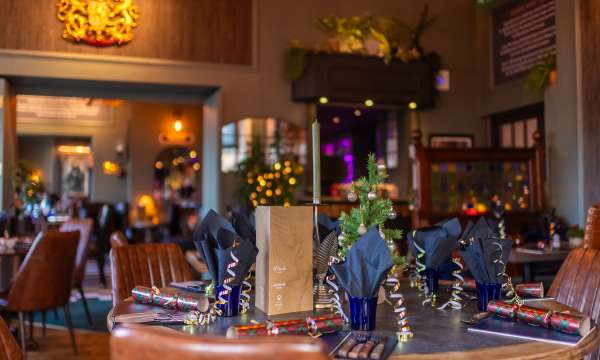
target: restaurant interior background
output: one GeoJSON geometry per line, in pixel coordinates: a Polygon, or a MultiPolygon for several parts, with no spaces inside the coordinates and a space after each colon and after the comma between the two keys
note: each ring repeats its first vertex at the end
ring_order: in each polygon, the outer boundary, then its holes
{"type": "MultiPolygon", "coordinates": [[[[331,217],[350,207],[347,197],[350,181],[365,174],[367,155],[372,152],[386,163],[390,176],[384,189],[400,210],[407,227],[414,220],[418,203],[414,159],[417,140],[423,147],[486,148],[544,150],[538,172],[543,209],[530,205],[540,214],[553,209],[566,227],[584,227],[587,208],[600,200],[600,164],[595,157],[600,140],[599,109],[595,104],[599,86],[600,3],[593,0],[553,0],[555,10],[548,26],[552,45],[545,50],[552,56],[552,81],[540,91],[528,87],[529,71],[500,79],[494,54],[494,13],[512,1],[438,0],[419,1],[351,0],[318,1],[230,0],[135,0],[141,15],[132,41],[124,46],[97,47],[62,39],[64,24],[56,18],[56,1],[23,0],[0,0],[0,149],[1,209],[11,214],[21,201],[13,189],[19,172],[45,186],[44,211],[59,215],[80,203],[93,204],[95,216],[104,203],[123,210],[131,231],[127,235],[142,242],[162,239],[158,228],[173,221],[170,206],[176,204],[190,214],[268,204],[299,204],[311,202],[311,124],[315,118],[320,122],[324,202],[332,205],[331,217]],[[416,28],[422,19],[426,8],[425,20],[434,19],[418,39],[424,52],[439,54],[439,67],[429,99],[420,104],[408,95],[396,104],[379,102],[376,94],[357,91],[350,100],[317,94],[302,97],[303,88],[295,86],[285,62],[293,45],[302,49],[326,49],[328,36],[317,25],[318,18],[387,15],[416,28]],[[248,161],[260,161],[265,177],[248,175],[248,161]],[[272,191],[262,184],[274,182],[272,191]],[[285,182],[277,182],[280,173],[285,182]]],[[[488,213],[491,198],[464,197],[448,214],[488,213]]],[[[345,71],[338,78],[356,76],[350,71],[345,71]]],[[[188,216],[191,228],[198,219],[188,216]]]]}

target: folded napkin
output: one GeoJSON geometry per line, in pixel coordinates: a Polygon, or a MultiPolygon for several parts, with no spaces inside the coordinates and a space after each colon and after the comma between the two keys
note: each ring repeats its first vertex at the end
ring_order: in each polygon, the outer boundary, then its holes
{"type": "Polygon", "coordinates": [[[333,220],[326,214],[320,213],[317,219],[317,224],[321,241],[322,241],[332,232],[339,234],[340,230],[339,221],[333,220]]]}
{"type": "Polygon", "coordinates": [[[481,217],[475,225],[469,224],[461,236],[464,243],[460,250],[461,255],[476,281],[480,283],[488,283],[501,284],[503,281],[502,273],[504,272],[504,267],[509,258],[512,247],[512,241],[509,239],[500,239],[496,227],[488,223],[485,218],[481,217]]]}
{"type": "Polygon", "coordinates": [[[252,242],[239,236],[231,224],[224,217],[211,210],[196,229],[193,236],[196,248],[204,260],[215,284],[219,286],[223,285],[224,280],[229,276],[226,271],[228,264],[233,261],[231,253],[240,261],[231,269],[235,274],[234,280],[229,284],[232,286],[240,285],[251,266],[255,261],[258,250],[252,242]]]}
{"type": "Polygon", "coordinates": [[[256,244],[256,232],[254,223],[253,219],[245,214],[241,211],[233,208],[230,212],[231,214],[231,222],[237,234],[242,238],[256,244]]]}
{"type": "Polygon", "coordinates": [[[457,218],[443,221],[430,227],[426,227],[412,232],[408,235],[409,244],[415,257],[418,253],[415,243],[425,251],[425,264],[427,268],[436,269],[447,259],[451,256],[452,252],[456,247],[458,243],[457,241],[461,231],[461,225],[457,218]]]}
{"type": "Polygon", "coordinates": [[[345,261],[339,264],[332,265],[331,268],[336,277],[339,284],[347,293],[350,297],[367,298],[372,298],[377,296],[380,287],[394,264],[384,240],[381,237],[377,228],[371,228],[368,232],[355,242],[347,253],[345,261]]]}

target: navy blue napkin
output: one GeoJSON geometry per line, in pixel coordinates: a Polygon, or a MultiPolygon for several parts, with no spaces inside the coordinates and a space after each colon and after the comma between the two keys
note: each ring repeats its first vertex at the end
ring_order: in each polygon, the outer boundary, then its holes
{"type": "Polygon", "coordinates": [[[231,254],[238,258],[238,264],[231,269],[235,274],[234,280],[230,285],[235,286],[240,285],[252,265],[255,261],[258,250],[252,242],[241,237],[237,234],[230,223],[222,216],[211,210],[199,225],[194,232],[194,243],[198,252],[200,253],[205,263],[212,278],[217,286],[222,285],[225,279],[229,276],[226,271],[228,265],[232,260],[231,254]],[[233,247],[236,242],[237,246],[233,247]]]}
{"type": "Polygon", "coordinates": [[[457,246],[457,241],[461,231],[461,226],[458,218],[453,218],[439,223],[433,226],[419,229],[409,234],[409,242],[416,254],[415,242],[425,250],[425,264],[427,268],[436,269],[447,259],[451,256],[452,252],[457,246]]]}
{"type": "Polygon", "coordinates": [[[232,209],[231,212],[231,222],[237,234],[244,239],[248,240],[254,244],[256,244],[256,230],[251,218],[247,216],[243,213],[241,211],[232,209]]]}
{"type": "Polygon", "coordinates": [[[380,287],[394,264],[384,240],[381,237],[377,228],[371,228],[368,232],[353,244],[348,253],[344,262],[330,266],[340,285],[347,293],[350,297],[369,298],[376,297],[380,287]]]}

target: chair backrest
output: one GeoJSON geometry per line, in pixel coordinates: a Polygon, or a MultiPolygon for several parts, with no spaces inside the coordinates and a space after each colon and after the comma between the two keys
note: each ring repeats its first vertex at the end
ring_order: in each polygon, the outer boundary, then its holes
{"type": "Polygon", "coordinates": [[[128,245],[128,243],[127,239],[124,234],[120,231],[116,231],[111,234],[110,239],[111,248],[119,247],[128,245]]]}
{"type": "Polygon", "coordinates": [[[19,360],[23,359],[23,355],[20,348],[17,343],[15,339],[11,333],[7,325],[0,316],[0,360],[19,360]]]}
{"type": "Polygon", "coordinates": [[[79,238],[79,232],[68,232],[48,231],[48,232],[39,233],[15,277],[7,299],[7,310],[15,312],[27,312],[37,310],[44,310],[56,308],[68,303],[71,292],[75,259],[79,238]]]}
{"type": "Polygon", "coordinates": [[[167,287],[171,282],[192,280],[192,273],[179,245],[171,243],[162,243],[160,244],[149,244],[125,246],[113,248],[110,253],[112,281],[112,291],[114,304],[131,296],[131,291],[136,285],[147,286],[167,287]]]}
{"type": "Polygon", "coordinates": [[[85,275],[85,271],[89,246],[93,224],[93,220],[88,218],[89,219],[77,219],[71,220],[61,225],[60,230],[62,232],[70,232],[79,231],[79,242],[76,255],[73,281],[75,286],[80,286],[82,283],[85,275]]]}
{"type": "Polygon", "coordinates": [[[110,342],[112,360],[124,360],[134,358],[159,358],[163,360],[172,360],[186,358],[193,358],[199,360],[214,360],[235,359],[239,360],[252,359],[266,359],[323,360],[328,359],[324,344],[318,339],[290,335],[275,337],[262,337],[239,339],[228,339],[221,337],[195,336],[181,333],[171,329],[163,328],[144,327],[139,325],[127,325],[113,331],[110,342]]]}
{"type": "MultiPolygon", "coordinates": [[[[572,251],[563,263],[552,284],[548,292],[548,296],[556,298],[557,301],[590,316],[597,324],[600,319],[600,250],[596,249],[591,249],[579,248],[572,251]]],[[[600,359],[600,350],[596,350],[591,359],[600,359]]]]}
{"type": "Polygon", "coordinates": [[[587,248],[600,249],[600,204],[596,204],[591,206],[588,210],[584,238],[584,246],[587,248]]]}

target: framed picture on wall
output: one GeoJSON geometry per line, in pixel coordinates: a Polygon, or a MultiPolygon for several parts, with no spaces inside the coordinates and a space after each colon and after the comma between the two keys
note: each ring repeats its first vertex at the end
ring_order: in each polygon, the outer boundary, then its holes
{"type": "Polygon", "coordinates": [[[64,156],[62,163],[62,180],[63,194],[74,197],[85,197],[89,196],[89,175],[87,158],[80,156],[64,156]]]}
{"type": "Polygon", "coordinates": [[[472,148],[474,143],[474,136],[467,134],[429,134],[429,147],[434,148],[472,148]]]}

